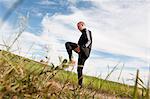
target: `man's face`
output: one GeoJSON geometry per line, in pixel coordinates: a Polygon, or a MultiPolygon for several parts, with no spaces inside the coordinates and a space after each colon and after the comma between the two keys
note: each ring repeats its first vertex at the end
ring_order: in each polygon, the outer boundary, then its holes
{"type": "Polygon", "coordinates": [[[83,29],[83,24],[82,23],[78,23],[77,26],[80,31],[83,29]]]}

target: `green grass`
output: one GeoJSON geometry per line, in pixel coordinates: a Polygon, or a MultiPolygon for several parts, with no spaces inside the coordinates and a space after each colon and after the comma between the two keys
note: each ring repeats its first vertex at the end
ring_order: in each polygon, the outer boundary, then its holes
{"type": "MultiPolygon", "coordinates": [[[[51,80],[57,81],[63,85],[64,85],[67,83],[71,84],[73,86],[77,86],[77,74],[73,72],[62,70],[58,70],[54,67],[42,64],[38,62],[22,57],[13,54],[9,52],[4,51],[0,51],[0,91],[3,96],[6,96],[11,97],[11,94],[9,93],[14,93],[14,94],[18,93],[18,97],[21,97],[25,95],[26,94],[31,95],[31,93],[33,93],[32,96],[36,97],[37,99],[37,93],[36,96],[34,90],[39,90],[41,91],[40,97],[45,96],[52,91],[51,88],[46,87],[45,85],[51,80]],[[48,91],[43,91],[43,90],[47,90],[48,91]],[[8,94],[3,94],[3,93],[7,93],[8,94]],[[41,90],[41,88],[43,88],[42,91],[41,90]]],[[[120,97],[132,97],[134,91],[134,87],[119,83],[105,80],[94,77],[84,75],[83,79],[83,88],[101,93],[115,96],[120,97]]],[[[73,97],[74,93],[68,90],[69,91],[62,92],[65,93],[67,97],[73,97]]],[[[57,95],[64,95],[60,90],[58,94],[57,92],[57,95]]],[[[138,90],[140,90],[139,87],[138,90]]],[[[59,98],[61,97],[56,97],[59,98]]]]}
{"type": "MultiPolygon", "coordinates": [[[[88,89],[97,91],[101,93],[113,95],[123,97],[131,97],[132,94],[134,89],[133,88],[133,87],[127,85],[114,82],[101,79],[95,77],[89,76],[84,75],[83,80],[84,85],[83,86],[84,88],[88,88],[88,89]]],[[[70,83],[76,85],[77,85],[77,74],[75,73],[73,73],[69,71],[63,71],[63,70],[59,72],[55,77],[55,79],[61,82],[61,83],[65,83],[68,79],[70,83]]]]}

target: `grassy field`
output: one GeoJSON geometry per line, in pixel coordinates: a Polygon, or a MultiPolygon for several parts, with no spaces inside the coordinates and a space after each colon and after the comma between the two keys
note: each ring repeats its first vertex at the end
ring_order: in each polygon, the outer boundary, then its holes
{"type": "MultiPolygon", "coordinates": [[[[113,95],[123,97],[131,97],[133,92],[134,88],[130,86],[118,83],[105,80],[100,79],[95,77],[87,76],[84,75],[84,79],[83,84],[84,82],[84,88],[87,88],[94,91],[94,90],[97,91],[101,93],[113,95]]],[[[77,75],[78,74],[72,73],[69,71],[61,71],[53,78],[55,79],[61,82],[61,83],[65,83],[68,79],[70,83],[76,85],[77,85],[77,75]]]]}
{"type": "Polygon", "coordinates": [[[22,57],[13,54],[9,52],[3,51],[1,49],[0,54],[0,98],[7,99],[13,98],[14,99],[22,99],[26,98],[37,99],[68,99],[72,98],[72,99],[106,99],[109,97],[111,97],[107,99],[119,99],[125,98],[134,99],[149,99],[149,89],[144,89],[144,91],[142,91],[142,89],[137,87],[135,82],[135,86],[130,86],[123,84],[118,83],[105,80],[94,77],[84,75],[84,80],[83,82],[84,84],[82,89],[78,88],[77,83],[77,74],[76,74],[72,72],[63,70],[64,69],[59,69],[59,66],[54,66],[53,64],[49,65],[44,64],[22,57]],[[103,98],[101,97],[105,96],[107,97],[103,98]],[[102,96],[100,96],[99,94],[103,95],[102,96]]]}

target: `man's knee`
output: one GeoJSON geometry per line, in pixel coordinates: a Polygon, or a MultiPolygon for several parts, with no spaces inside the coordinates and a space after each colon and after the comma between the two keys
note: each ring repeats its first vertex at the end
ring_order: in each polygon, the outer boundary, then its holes
{"type": "Polygon", "coordinates": [[[66,42],[65,45],[66,47],[70,45],[69,42],[66,42]]]}
{"type": "Polygon", "coordinates": [[[70,49],[70,42],[66,42],[65,45],[66,48],[69,49],[70,49]]]}

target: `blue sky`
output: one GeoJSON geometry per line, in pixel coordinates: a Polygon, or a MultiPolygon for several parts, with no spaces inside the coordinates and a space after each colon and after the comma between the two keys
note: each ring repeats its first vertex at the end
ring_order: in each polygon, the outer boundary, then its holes
{"type": "MultiPolygon", "coordinates": [[[[58,56],[63,56],[64,58],[68,58],[64,45],[65,42],[68,41],[77,42],[81,34],[77,29],[76,23],[81,20],[85,22],[88,29],[92,30],[93,39],[93,43],[91,55],[87,61],[85,65],[85,74],[97,76],[100,73],[106,74],[106,70],[101,71],[102,68],[106,69],[109,64],[111,68],[120,61],[120,66],[125,63],[125,68],[132,68],[132,72],[138,69],[143,69],[147,72],[142,75],[143,79],[147,74],[148,65],[150,62],[150,50],[149,37],[150,39],[148,16],[150,15],[148,10],[149,8],[149,0],[140,1],[142,0],[79,0],[24,0],[19,4],[15,10],[11,10],[12,6],[19,0],[0,0],[0,24],[4,27],[1,27],[0,34],[1,38],[0,40],[0,44],[3,44],[5,40],[7,44],[11,44],[11,42],[16,35],[13,33],[18,32],[19,28],[19,23],[22,18],[26,18],[27,22],[27,26],[25,30],[22,34],[17,43],[13,46],[12,50],[20,49],[14,53],[37,60],[41,59],[46,55],[50,56],[51,62],[58,64],[58,56]],[[8,18],[4,18],[8,11],[12,12],[11,13],[8,18]]],[[[123,77],[130,73],[129,71],[125,71],[123,77]]],[[[74,53],[75,60],[78,56],[74,53]]],[[[109,79],[112,80],[116,79],[109,79]]]]}

